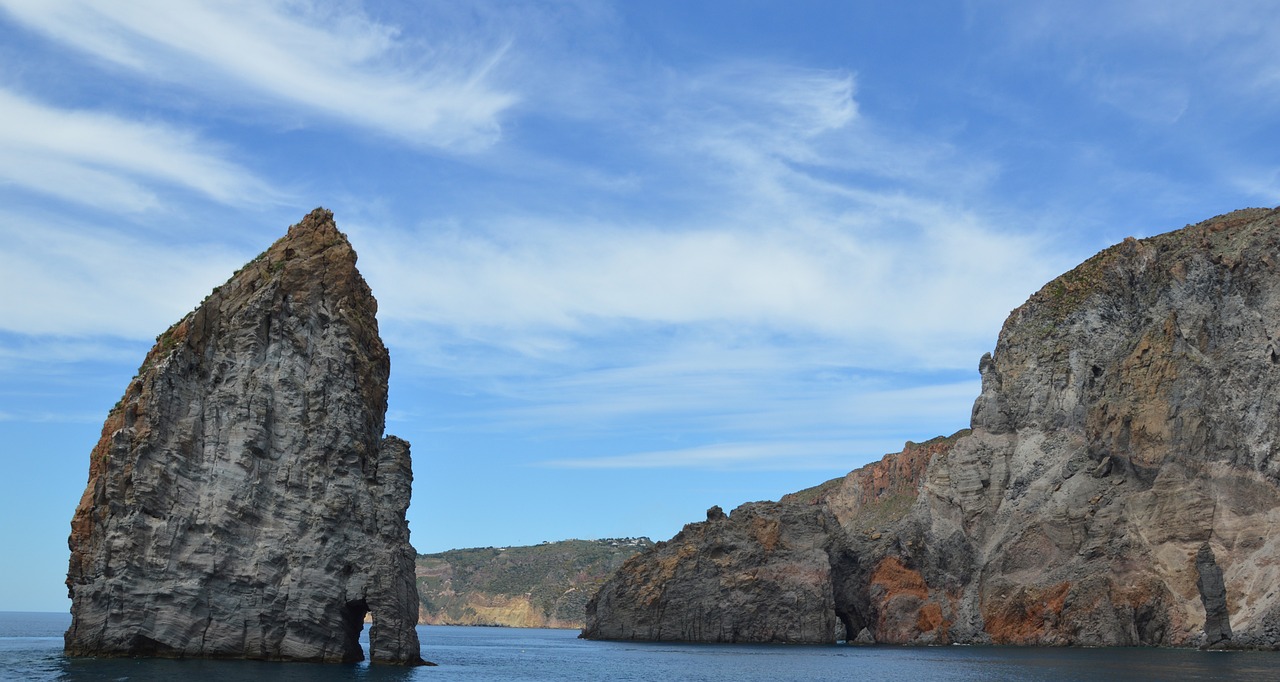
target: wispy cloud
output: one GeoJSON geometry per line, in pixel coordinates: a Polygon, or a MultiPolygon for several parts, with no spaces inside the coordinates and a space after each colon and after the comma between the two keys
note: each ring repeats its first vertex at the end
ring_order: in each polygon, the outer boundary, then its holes
{"type": "Polygon", "coordinates": [[[375,285],[381,282],[383,314],[389,320],[432,327],[468,343],[484,343],[537,357],[569,349],[584,337],[636,334],[638,329],[674,326],[733,329],[733,335],[818,336],[882,360],[904,361],[918,367],[969,367],[975,350],[990,342],[1004,316],[1057,271],[1058,258],[1044,256],[1044,242],[1033,237],[1001,235],[970,216],[952,216],[939,207],[903,207],[897,218],[884,218],[891,232],[905,219],[909,231],[891,235],[863,234],[845,224],[820,225],[817,217],[791,229],[747,224],[672,230],[667,226],[552,225],[511,220],[501,232],[424,231],[410,236],[369,235],[361,251],[375,285]]]}
{"type": "Polygon", "coordinates": [[[98,335],[94,336],[39,335],[17,334],[6,330],[0,336],[0,371],[40,375],[43,383],[50,381],[50,377],[72,377],[82,381],[85,376],[76,370],[77,363],[94,362],[128,366],[137,365],[149,338],[122,339],[98,335]]]}
{"type": "Polygon", "coordinates": [[[1280,203],[1280,166],[1272,164],[1267,165],[1245,166],[1237,170],[1229,180],[1233,185],[1246,195],[1255,197],[1262,202],[1262,206],[1274,206],[1280,203]]]}
{"type": "Polygon", "coordinates": [[[53,423],[65,423],[88,424],[96,423],[101,421],[102,415],[86,413],[24,412],[6,412],[0,411],[0,422],[17,422],[46,424],[53,423]]]}
{"type": "Polygon", "coordinates": [[[858,119],[858,108],[854,98],[853,74],[809,69],[790,69],[773,64],[759,63],[726,66],[678,80],[665,104],[671,107],[666,119],[680,141],[698,140],[702,149],[724,154],[737,162],[747,152],[791,162],[831,162],[830,158],[812,145],[813,140],[833,131],[848,130],[858,119]],[[742,144],[748,141],[754,142],[747,148],[742,144]]]}
{"type": "Polygon", "coordinates": [[[741,442],[717,444],[670,450],[652,451],[604,457],[550,460],[539,464],[551,468],[588,469],[702,469],[713,470],[828,469],[841,466],[872,449],[890,447],[879,441],[847,441],[825,442],[802,441],[798,442],[741,442]]]}
{"type": "MultiPolygon", "coordinates": [[[[601,143],[624,136],[646,156],[629,187],[618,190],[626,209],[537,214],[529,211],[476,214],[466,220],[429,221],[403,233],[347,224],[360,237],[362,257],[381,295],[384,318],[430,330],[415,336],[426,343],[486,344],[545,362],[615,334],[638,336],[663,328],[734,329],[734,334],[818,337],[870,356],[868,362],[899,361],[918,367],[968,367],[991,340],[1005,314],[1070,261],[1034,230],[1012,234],[933,190],[978,191],[992,168],[983,158],[962,158],[943,140],[898,140],[887,127],[859,113],[852,74],[763,64],[734,64],[680,76],[664,73],[634,85],[625,99],[649,101],[620,121],[581,126],[583,135],[598,135],[601,143]]],[[[562,194],[571,206],[582,188],[570,185],[562,194]]],[[[615,94],[606,89],[596,99],[607,100],[615,94]]]]}
{"type": "Polygon", "coordinates": [[[179,246],[166,246],[104,228],[92,228],[80,223],[37,218],[0,210],[0,238],[6,246],[0,253],[0,314],[0,330],[25,335],[81,336],[98,335],[135,339],[156,335],[181,317],[245,260],[218,245],[193,243],[179,246]]]}
{"type": "Polygon", "coordinates": [[[280,196],[265,182],[246,169],[226,159],[218,146],[192,133],[167,124],[130,120],[102,112],[56,108],[0,87],[0,182],[73,203],[126,212],[154,209],[161,203],[156,186],[182,188],[226,204],[258,205],[280,196]]]}
{"type": "Polygon", "coordinates": [[[738,438],[786,438],[798,441],[839,439],[905,432],[916,438],[937,436],[928,429],[952,430],[967,423],[970,408],[980,389],[977,379],[959,381],[908,373],[891,377],[876,377],[853,365],[811,365],[801,347],[792,354],[778,351],[775,362],[763,361],[733,370],[711,367],[698,371],[681,371],[655,363],[638,362],[622,370],[577,373],[560,380],[550,378],[532,382],[507,381],[502,388],[511,406],[458,420],[458,425],[482,424],[486,427],[537,429],[550,423],[579,433],[601,431],[617,433],[655,418],[674,431],[713,439],[732,432],[738,438]],[[909,386],[918,382],[930,382],[922,386],[909,386]]]}
{"type": "Polygon", "coordinates": [[[922,439],[965,423],[978,389],[972,374],[1009,311],[1074,259],[1035,230],[1007,231],[948,197],[955,191],[981,192],[992,165],[982,158],[960,158],[945,140],[899,140],[890,128],[858,111],[854,77],[847,73],[740,64],[677,77],[667,74],[648,82],[652,101],[621,124],[644,154],[625,213],[577,210],[555,215],[504,211],[451,220],[432,220],[400,233],[363,222],[348,223],[371,284],[379,294],[381,320],[401,372],[444,379],[488,397],[436,416],[451,429],[568,430],[576,434],[644,434],[658,424],[675,438],[714,445],[556,460],[555,466],[587,468],[732,466],[840,469],[901,446],[899,434],[922,439]]]}
{"type": "Polygon", "coordinates": [[[142,75],[185,85],[199,84],[199,93],[233,102],[261,98],[423,145],[453,149],[477,149],[492,143],[500,134],[499,115],[515,103],[517,97],[490,84],[492,70],[503,61],[505,44],[470,45],[442,39],[429,45],[402,45],[395,28],[378,23],[347,7],[335,9],[306,2],[227,2],[143,0],[137,2],[105,4],[84,0],[4,0],[0,4],[16,19],[54,39],[142,75]]]}
{"type": "Polygon", "coordinates": [[[1185,114],[1190,102],[1190,88],[1176,78],[1164,74],[1150,73],[1146,74],[1098,75],[1094,77],[1093,91],[1100,100],[1145,123],[1160,125],[1173,125],[1185,114]]]}
{"type": "MultiPolygon", "coordinates": [[[[1171,123],[1177,120],[1155,111],[1156,103],[1176,110],[1181,107],[1187,90],[1275,101],[1280,94],[1280,60],[1275,51],[1272,27],[1280,16],[1280,8],[1265,0],[1227,0],[1210,4],[1183,1],[1129,0],[1099,4],[1021,5],[993,4],[990,8],[1000,20],[988,22],[1005,30],[1005,37],[1022,55],[1046,50],[1058,51],[1065,67],[1061,73],[1080,80],[1087,88],[1096,85],[1095,95],[1145,121],[1171,123]],[[1155,102],[1145,101],[1144,94],[1154,97],[1155,102]]],[[[1027,61],[1043,65],[1043,57],[1027,61]]]]}
{"type": "MultiPolygon", "coordinates": [[[[706,442],[734,442],[689,459],[704,464],[738,457],[773,466],[803,452],[833,452],[890,423],[954,410],[962,421],[975,392],[972,382],[953,383],[956,371],[971,371],[1010,309],[1069,262],[1043,235],[1001,230],[970,206],[999,168],[980,154],[961,153],[944,138],[904,132],[859,106],[856,73],[730,60],[696,67],[655,69],[588,63],[583,78],[528,106],[573,129],[566,142],[591,149],[581,155],[500,149],[486,163],[547,157],[560,169],[556,182],[534,181],[540,203],[465,210],[402,231],[338,216],[361,253],[361,267],[380,297],[380,318],[400,369],[458,382],[493,399],[472,424],[625,429],[637,418],[651,418],[706,442]],[[901,372],[900,385],[949,377],[944,391],[910,396],[873,382],[839,378],[886,368],[901,372]],[[624,165],[603,151],[625,146],[624,165]],[[540,209],[556,199],[569,209],[540,209]]],[[[481,38],[453,53],[445,45],[434,62],[410,59],[396,30],[345,9],[327,14],[309,4],[189,5],[181,13],[160,2],[116,8],[59,0],[47,3],[9,3],[11,13],[29,26],[133,72],[173,82],[201,82],[202,93],[283,104],[431,147],[473,150],[493,143],[517,96],[496,86],[505,63],[530,57],[528,42],[481,38]]],[[[100,313],[111,301],[74,295],[106,274],[94,259],[77,260],[71,252],[95,252],[100,245],[78,243],[59,254],[33,242],[21,246],[31,261],[61,260],[80,273],[70,287],[18,268],[13,275],[44,283],[47,314],[15,309],[8,328],[27,334],[124,333],[125,322],[100,313]]],[[[129,327],[157,330],[177,317],[169,292],[129,327]]],[[[144,285],[125,276],[103,290],[107,296],[144,285]]],[[[157,262],[190,263],[187,253],[153,254],[157,262]]],[[[618,462],[674,461],[669,454],[624,458],[618,462]]]]}

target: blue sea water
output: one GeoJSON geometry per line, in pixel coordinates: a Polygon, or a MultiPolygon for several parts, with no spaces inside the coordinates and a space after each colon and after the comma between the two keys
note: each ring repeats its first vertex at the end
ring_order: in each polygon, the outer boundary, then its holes
{"type": "Polygon", "coordinates": [[[593,642],[576,639],[576,631],[419,626],[424,657],[440,666],[408,669],[366,665],[329,665],[229,661],[114,659],[68,659],[62,655],[62,634],[71,619],[65,614],[0,612],[0,680],[127,682],[227,680],[296,682],[361,680],[387,682],[464,680],[477,681],[651,681],[737,682],[791,680],[957,681],[1019,680],[1072,681],[1121,680],[1128,682],[1163,680],[1280,680],[1280,652],[1204,652],[1183,650],[972,647],[897,648],[887,647],[731,645],[593,642]]]}

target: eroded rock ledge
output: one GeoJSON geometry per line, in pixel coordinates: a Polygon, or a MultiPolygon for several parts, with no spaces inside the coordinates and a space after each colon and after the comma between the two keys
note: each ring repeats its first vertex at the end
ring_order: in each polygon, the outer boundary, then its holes
{"type": "Polygon", "coordinates": [[[1280,642],[1280,460],[1280,210],[1246,209],[1149,239],[1123,241],[1046,285],[1008,317],[993,353],[980,360],[983,389],[973,408],[971,431],[904,450],[847,476],[769,504],[748,504],[727,516],[719,511],[624,565],[589,604],[585,638],[784,642],[979,643],[1035,645],[1132,645],[1278,648],[1280,642]]]}
{"type": "Polygon", "coordinates": [[[73,620],[64,640],[67,655],[197,657],[342,662],[363,660],[357,639],[367,613],[371,613],[370,656],[374,663],[421,665],[413,553],[405,513],[410,501],[412,475],[408,442],[383,435],[390,358],[378,335],[376,299],[355,267],[357,256],[327,210],[316,209],[160,337],[108,418],[91,456],[88,486],[72,520],[68,580],[73,620]]]}

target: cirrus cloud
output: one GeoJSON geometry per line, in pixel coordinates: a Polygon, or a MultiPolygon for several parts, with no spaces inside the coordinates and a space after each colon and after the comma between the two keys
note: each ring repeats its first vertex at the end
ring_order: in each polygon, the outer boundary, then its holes
{"type": "Polygon", "coordinates": [[[489,84],[491,71],[504,59],[504,43],[476,46],[441,43],[426,46],[401,44],[396,28],[375,22],[360,12],[328,8],[307,2],[233,2],[145,0],[110,5],[84,0],[3,0],[0,4],[14,19],[54,40],[147,77],[186,86],[223,101],[244,101],[249,95],[429,147],[468,151],[489,146],[500,135],[499,115],[517,101],[514,95],[489,84]]]}
{"type": "Polygon", "coordinates": [[[98,111],[65,109],[52,106],[0,87],[0,182],[72,203],[127,212],[155,209],[162,203],[156,185],[185,189],[226,204],[261,205],[280,199],[280,193],[250,171],[227,159],[218,146],[191,132],[168,124],[133,120],[98,111]]]}

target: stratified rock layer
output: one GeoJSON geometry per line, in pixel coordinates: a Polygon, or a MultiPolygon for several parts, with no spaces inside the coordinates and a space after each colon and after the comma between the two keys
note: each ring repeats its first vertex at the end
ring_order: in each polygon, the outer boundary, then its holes
{"type": "Polygon", "coordinates": [[[378,335],[375,299],[355,267],[356,255],[326,209],[317,209],[160,337],[109,418],[92,453],[88,485],[72,522],[68,580],[73,620],[64,640],[67,655],[198,657],[347,662],[364,658],[358,640],[366,613],[371,613],[370,658],[375,663],[420,664],[414,560],[405,513],[410,501],[412,475],[408,442],[383,436],[390,359],[378,335]]]}
{"type": "MultiPolygon", "coordinates": [[[[1043,288],[1009,316],[993,352],[979,363],[983,382],[968,434],[909,448],[836,481],[784,498],[780,505],[810,508],[837,518],[826,545],[813,538],[813,525],[781,509],[777,548],[793,536],[826,550],[804,562],[811,576],[827,570],[835,626],[814,636],[793,626],[787,637],[774,635],[791,617],[788,594],[764,580],[699,579],[727,539],[741,539],[755,505],[690,528],[625,565],[588,608],[587,637],[721,641],[856,641],[917,644],[954,642],[1041,645],[1137,645],[1277,648],[1280,640],[1280,497],[1280,211],[1248,208],[1157,237],[1116,244],[1043,288]],[[674,613],[690,617],[676,602],[705,589],[722,595],[695,624],[638,627],[674,613]],[[714,626],[746,616],[759,624],[746,635],[714,626]]],[[[770,548],[749,539],[745,549],[719,554],[720,576],[742,576],[770,559],[770,548]]]]}

